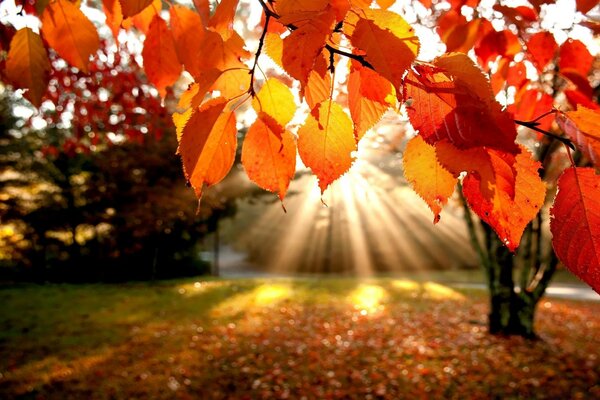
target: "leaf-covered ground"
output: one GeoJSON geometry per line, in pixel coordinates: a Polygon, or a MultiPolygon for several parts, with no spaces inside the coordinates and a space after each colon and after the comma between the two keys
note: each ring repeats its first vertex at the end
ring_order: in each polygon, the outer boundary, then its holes
{"type": "Polygon", "coordinates": [[[1,287],[0,293],[0,398],[102,399],[159,398],[172,399],[363,398],[600,398],[600,303],[542,300],[536,325],[542,339],[532,342],[516,338],[490,337],[485,330],[486,298],[482,292],[459,292],[435,283],[388,279],[365,281],[346,279],[313,280],[237,280],[179,281],[153,284],[1,287]]]}

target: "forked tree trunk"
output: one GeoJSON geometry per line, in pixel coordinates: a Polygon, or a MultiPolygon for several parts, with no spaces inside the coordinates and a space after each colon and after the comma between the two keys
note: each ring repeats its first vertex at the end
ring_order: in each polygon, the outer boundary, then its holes
{"type": "Polygon", "coordinates": [[[478,255],[481,266],[485,270],[490,297],[490,311],[488,321],[489,332],[493,334],[506,335],[517,335],[527,338],[536,338],[534,323],[536,306],[543,295],[557,266],[557,261],[552,251],[547,256],[543,257],[544,248],[541,244],[543,239],[542,226],[542,218],[540,214],[527,228],[524,234],[524,240],[519,249],[517,255],[521,260],[520,278],[519,286],[515,284],[514,277],[516,271],[515,264],[516,256],[507,249],[489,226],[481,221],[479,225],[483,234],[478,236],[476,226],[470,211],[463,199],[465,217],[471,242],[478,255]]]}

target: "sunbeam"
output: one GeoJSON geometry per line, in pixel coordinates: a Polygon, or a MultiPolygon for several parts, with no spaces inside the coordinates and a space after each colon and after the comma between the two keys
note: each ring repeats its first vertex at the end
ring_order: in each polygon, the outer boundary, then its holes
{"type": "Polygon", "coordinates": [[[248,261],[259,271],[283,275],[300,274],[322,274],[333,273],[365,277],[379,274],[464,268],[476,265],[476,260],[470,246],[460,207],[449,205],[444,211],[440,222],[436,225],[432,224],[433,215],[422,200],[412,190],[403,179],[396,154],[381,149],[380,140],[371,136],[350,171],[331,185],[321,198],[315,179],[302,171],[299,178],[292,182],[286,202],[287,214],[277,202],[266,204],[260,201],[243,201],[236,217],[225,223],[224,235],[237,251],[246,252],[248,261]]]}

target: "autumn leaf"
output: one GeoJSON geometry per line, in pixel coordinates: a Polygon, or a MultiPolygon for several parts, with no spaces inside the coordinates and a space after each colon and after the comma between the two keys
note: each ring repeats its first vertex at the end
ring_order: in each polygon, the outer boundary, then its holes
{"type": "Polygon", "coordinates": [[[233,31],[233,22],[238,4],[239,0],[224,0],[219,3],[213,16],[210,18],[208,26],[221,35],[225,41],[228,39],[233,31]]]}
{"type": "Polygon", "coordinates": [[[242,163],[249,178],[263,189],[278,193],[279,198],[283,201],[289,184],[295,173],[296,153],[296,145],[293,136],[287,131],[274,132],[271,125],[265,123],[260,117],[250,127],[245,137],[242,149],[242,163]]]}
{"type": "Polygon", "coordinates": [[[353,162],[353,153],[357,148],[353,133],[352,121],[345,113],[340,105],[328,100],[323,102],[313,109],[298,132],[298,152],[304,164],[312,170],[319,180],[319,186],[322,193],[333,182],[348,170],[353,162]]]}
{"type": "Polygon", "coordinates": [[[121,28],[124,18],[121,7],[121,4],[119,0],[102,0],[103,5],[103,9],[106,16],[106,23],[109,27],[116,41],[117,41],[119,32],[121,28]]]}
{"type": "Polygon", "coordinates": [[[87,73],[90,56],[96,53],[100,43],[98,34],[93,24],[76,5],[67,0],[57,0],[47,5],[41,18],[42,24],[42,35],[51,47],[63,58],[70,64],[87,73]]]}
{"type": "MultiPolygon", "coordinates": [[[[292,120],[296,110],[296,106],[293,95],[290,89],[278,79],[274,78],[269,78],[264,84],[252,101],[252,106],[259,116],[265,120],[265,123],[269,124],[269,120],[276,122],[279,126],[279,130],[283,130],[288,123],[292,120]],[[263,117],[264,115],[268,116],[268,119],[263,117]]],[[[277,129],[273,129],[277,135],[277,129]]]]}
{"type": "Polygon", "coordinates": [[[572,111],[564,113],[557,113],[556,120],[560,127],[590,161],[595,165],[600,167],[600,111],[589,109],[584,106],[579,106],[576,111],[572,111]]]}
{"type": "Polygon", "coordinates": [[[161,98],[165,96],[167,86],[171,86],[179,77],[182,71],[182,67],[178,59],[175,43],[172,33],[163,19],[156,15],[151,24],[145,40],[142,55],[144,62],[144,68],[149,80],[159,91],[161,98]]]}
{"type": "Polygon", "coordinates": [[[518,147],[515,142],[517,132],[512,117],[502,110],[493,95],[489,82],[480,69],[476,67],[467,55],[460,53],[451,53],[443,56],[435,60],[433,66],[425,65],[415,65],[415,72],[410,71],[406,79],[406,98],[412,100],[412,104],[406,108],[413,127],[419,131],[425,141],[431,144],[446,139],[459,148],[465,148],[484,146],[518,154],[518,147]]]}
{"type": "Polygon", "coordinates": [[[558,63],[560,71],[565,70],[572,69],[578,72],[582,76],[586,78],[592,66],[594,58],[590,53],[586,46],[581,41],[572,39],[567,39],[561,46],[559,50],[559,59],[558,63]]]}
{"type": "Polygon", "coordinates": [[[544,203],[546,192],[545,184],[541,179],[538,172],[542,164],[533,160],[532,156],[525,148],[515,158],[511,155],[502,154],[494,150],[489,150],[490,160],[496,174],[495,181],[494,194],[491,198],[481,191],[481,179],[476,175],[468,173],[463,182],[463,192],[472,210],[483,220],[491,226],[508,249],[514,252],[519,245],[524,230],[529,223],[538,213],[544,203]],[[517,175],[513,177],[513,169],[517,175]]]}
{"type": "Polygon", "coordinates": [[[583,105],[587,108],[595,110],[600,110],[600,105],[594,102],[587,96],[577,90],[565,90],[565,95],[568,101],[572,106],[574,108],[578,108],[579,105],[583,105]]]}
{"type": "MultiPolygon", "coordinates": [[[[552,97],[546,93],[535,89],[528,89],[524,86],[515,96],[515,103],[510,105],[507,110],[513,114],[515,120],[526,121],[534,120],[551,109],[554,101],[552,97]]],[[[536,121],[539,123],[538,128],[545,130],[549,130],[551,127],[553,118],[548,116],[536,121]]]]}
{"type": "Polygon", "coordinates": [[[14,86],[19,88],[26,89],[24,95],[36,108],[41,105],[42,98],[47,88],[49,80],[49,74],[51,67],[44,45],[39,35],[28,28],[21,28],[13,37],[10,44],[10,49],[7,56],[5,74],[14,86]]]}
{"type": "Polygon", "coordinates": [[[234,162],[237,143],[237,134],[235,113],[225,110],[228,101],[222,97],[205,102],[189,119],[183,130],[179,145],[178,152],[181,156],[185,175],[200,199],[204,185],[210,186],[219,182],[226,176],[234,162]]]}
{"type": "Polygon", "coordinates": [[[515,34],[508,30],[499,31],[491,30],[481,39],[475,47],[475,52],[481,61],[481,65],[487,68],[490,61],[494,61],[498,56],[502,56],[504,58],[511,59],[522,50],[519,40],[515,34]]]}
{"type": "Polygon", "coordinates": [[[135,15],[139,13],[152,3],[152,0],[119,0],[124,17],[127,18],[135,15]]]}
{"type": "Polygon", "coordinates": [[[306,85],[302,88],[304,97],[310,109],[312,109],[318,104],[329,98],[331,94],[332,82],[331,75],[327,68],[326,64],[327,62],[324,57],[319,57],[315,63],[315,67],[310,71],[306,85]]]}
{"type": "Polygon", "coordinates": [[[386,110],[396,105],[396,94],[393,85],[386,79],[382,77],[374,71],[355,62],[352,66],[347,85],[348,91],[348,105],[352,119],[355,123],[354,130],[355,137],[358,142],[361,139],[367,130],[377,123],[382,117],[386,110]]]}
{"type": "Polygon", "coordinates": [[[161,10],[162,4],[161,0],[153,0],[148,6],[138,13],[132,17],[125,19],[124,23],[130,21],[134,27],[144,34],[147,35],[150,25],[154,17],[159,14],[161,10]]]}
{"type": "Polygon", "coordinates": [[[170,9],[170,22],[173,38],[179,61],[187,68],[195,63],[196,58],[202,53],[202,49],[201,45],[205,30],[200,16],[188,8],[180,5],[175,4],[170,9]]]}
{"type": "Polygon", "coordinates": [[[415,191],[427,204],[434,214],[433,223],[439,222],[441,209],[447,202],[449,197],[453,194],[457,179],[447,170],[438,161],[435,148],[427,143],[419,136],[415,136],[407,143],[406,148],[403,154],[403,163],[404,175],[415,191]]]}
{"type": "Polygon", "coordinates": [[[419,41],[412,27],[399,15],[391,11],[367,9],[348,14],[347,23],[344,24],[344,33],[349,37],[352,44],[364,57],[367,62],[383,77],[389,80],[399,92],[402,85],[403,75],[415,59],[419,51],[419,41]]]}
{"type": "Polygon", "coordinates": [[[558,49],[558,46],[552,33],[543,31],[544,32],[538,32],[530,37],[527,43],[527,53],[530,57],[538,72],[542,72],[549,62],[553,60],[558,49]]]}
{"type": "Polygon", "coordinates": [[[194,7],[195,7],[197,12],[201,18],[204,26],[208,26],[209,21],[210,17],[210,1],[208,0],[193,0],[194,7]]]}
{"type": "Polygon", "coordinates": [[[553,236],[552,242],[556,254],[560,261],[572,272],[592,287],[596,292],[600,293],[600,178],[592,168],[567,168],[558,181],[558,191],[551,212],[550,230],[553,236]]]}
{"type": "MultiPolygon", "coordinates": [[[[301,85],[305,86],[307,82],[309,74],[313,70],[315,62],[325,45],[325,42],[334,21],[334,14],[331,12],[324,12],[314,19],[304,24],[289,35],[283,39],[281,51],[281,64],[285,71],[292,77],[300,81],[301,85]]],[[[272,53],[274,58],[278,58],[276,49],[272,53]]]]}

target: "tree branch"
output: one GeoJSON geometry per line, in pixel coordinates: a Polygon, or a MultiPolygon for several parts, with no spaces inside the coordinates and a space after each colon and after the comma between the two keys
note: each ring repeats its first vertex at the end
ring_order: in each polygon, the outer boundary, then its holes
{"type": "Polygon", "coordinates": [[[330,53],[331,54],[338,54],[349,58],[355,60],[359,62],[364,66],[373,70],[375,70],[375,69],[369,62],[365,60],[364,56],[359,55],[347,52],[336,48],[326,43],[325,47],[330,53]]]}
{"type": "Polygon", "coordinates": [[[561,142],[570,148],[575,150],[575,146],[573,144],[570,140],[539,128],[538,127],[539,123],[530,121],[521,121],[515,119],[514,122],[519,125],[523,126],[550,137],[555,139],[561,142]]]}
{"type": "MultiPolygon", "coordinates": [[[[263,31],[259,40],[259,43],[257,51],[255,55],[254,65],[250,71],[250,84],[249,88],[247,92],[253,97],[255,96],[254,83],[254,79],[255,73],[258,63],[259,58],[261,54],[264,43],[265,38],[268,30],[268,25],[272,16],[272,15],[265,11],[265,23],[263,31]]],[[[263,4],[262,0],[258,0],[263,4]]],[[[263,6],[266,7],[266,5],[263,6]]]]}

